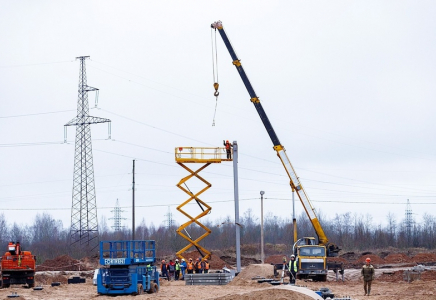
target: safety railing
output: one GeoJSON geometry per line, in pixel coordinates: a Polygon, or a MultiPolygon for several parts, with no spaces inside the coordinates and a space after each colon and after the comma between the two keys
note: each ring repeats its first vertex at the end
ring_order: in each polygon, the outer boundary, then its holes
{"type": "Polygon", "coordinates": [[[215,163],[219,163],[222,161],[231,161],[233,155],[231,147],[230,151],[230,155],[227,155],[227,150],[223,147],[175,147],[175,158],[177,162],[188,163],[205,163],[210,162],[215,163]]]}

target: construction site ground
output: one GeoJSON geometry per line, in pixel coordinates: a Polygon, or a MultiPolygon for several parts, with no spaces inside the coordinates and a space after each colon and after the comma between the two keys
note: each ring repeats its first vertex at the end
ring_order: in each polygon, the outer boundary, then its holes
{"type": "MultiPolygon", "coordinates": [[[[215,299],[223,300],[238,299],[260,299],[295,299],[299,300],[314,299],[322,299],[313,292],[322,288],[329,288],[336,298],[348,296],[352,299],[436,299],[436,255],[432,253],[421,253],[417,256],[398,253],[390,254],[363,254],[345,253],[335,260],[344,260],[346,268],[343,281],[336,281],[335,274],[330,271],[327,282],[313,282],[309,280],[297,280],[296,286],[288,285],[289,277],[284,277],[284,284],[274,286],[268,283],[258,283],[256,277],[273,278],[273,267],[270,263],[280,263],[284,256],[279,255],[268,257],[265,264],[251,264],[244,266],[240,274],[230,283],[226,285],[187,286],[184,281],[170,281],[162,280],[160,290],[157,294],[147,294],[135,296],[128,295],[120,297],[126,298],[145,299],[215,299]],[[376,268],[376,274],[370,297],[364,296],[363,283],[360,275],[361,259],[370,256],[376,268]],[[404,272],[419,264],[425,267],[418,278],[410,282],[404,280],[404,272]]],[[[73,299],[114,299],[110,296],[98,295],[96,286],[92,285],[93,265],[87,260],[73,260],[68,257],[63,256],[57,259],[48,261],[46,265],[41,265],[36,276],[36,286],[42,286],[43,290],[34,290],[17,285],[0,290],[0,299],[8,299],[15,292],[18,296],[13,299],[60,299],[64,300],[73,299]],[[67,284],[67,279],[73,276],[86,277],[86,284],[67,284]],[[60,282],[59,286],[51,286],[51,282],[60,282]]]]}

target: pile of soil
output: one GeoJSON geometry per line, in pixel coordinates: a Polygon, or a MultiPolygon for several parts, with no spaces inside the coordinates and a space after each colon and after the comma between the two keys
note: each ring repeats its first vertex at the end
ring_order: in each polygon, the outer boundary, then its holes
{"type": "Polygon", "coordinates": [[[411,261],[418,263],[436,263],[436,254],[434,253],[419,253],[412,257],[411,261]]]}
{"type": "Polygon", "coordinates": [[[42,274],[36,274],[35,277],[35,282],[37,286],[44,285],[49,285],[53,282],[59,282],[62,284],[67,284],[68,280],[68,276],[63,274],[50,274],[44,273],[42,274]]]}
{"type": "Polygon", "coordinates": [[[91,270],[94,268],[88,264],[72,258],[67,255],[62,255],[51,260],[47,260],[42,264],[37,266],[36,269],[37,272],[42,271],[78,271],[91,270]]]}
{"type": "Polygon", "coordinates": [[[384,258],[384,259],[386,263],[408,263],[412,262],[410,257],[403,253],[392,253],[388,255],[384,258]]]}
{"type": "Polygon", "coordinates": [[[360,255],[356,254],[358,253],[352,252],[347,252],[339,256],[342,258],[348,261],[353,261],[358,259],[360,255]]]}
{"type": "Polygon", "coordinates": [[[347,262],[348,264],[348,260],[344,259],[346,258],[338,257],[327,257],[327,262],[342,263],[346,264],[347,262]]]}
{"type": "Polygon", "coordinates": [[[285,255],[270,255],[272,256],[268,256],[265,260],[265,263],[268,264],[279,264],[283,263],[283,258],[284,256],[286,258],[286,262],[289,262],[290,259],[291,258],[285,255]]]}
{"type": "Polygon", "coordinates": [[[374,265],[386,264],[385,260],[374,254],[367,254],[369,255],[364,255],[357,259],[354,263],[358,265],[360,267],[365,264],[367,258],[369,257],[371,260],[371,264],[374,265]]]}

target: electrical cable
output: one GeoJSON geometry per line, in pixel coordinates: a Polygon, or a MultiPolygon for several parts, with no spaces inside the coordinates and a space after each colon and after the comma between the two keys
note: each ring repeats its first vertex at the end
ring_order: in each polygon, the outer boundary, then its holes
{"type": "MultiPolygon", "coordinates": [[[[331,201],[315,200],[311,201],[321,203],[323,202],[328,203],[340,203],[361,204],[365,204],[365,205],[369,204],[373,205],[380,204],[387,205],[385,204],[392,205],[403,205],[406,203],[398,202],[384,202],[376,201],[378,202],[360,201],[331,201]]],[[[70,206],[67,208],[1,208],[0,211],[25,211],[30,210],[34,211],[57,210],[71,210],[70,206]]],[[[180,204],[155,204],[151,205],[138,205],[134,208],[143,208],[160,207],[177,206],[180,204]]],[[[210,203],[219,203],[234,202],[234,198],[230,200],[226,200],[210,201],[210,203]]],[[[273,200],[288,201],[292,201],[291,199],[279,198],[264,198],[264,200],[273,200]]],[[[432,203],[424,203],[420,202],[418,203],[413,203],[413,205],[436,205],[436,202],[432,203]]],[[[246,198],[242,199],[239,199],[239,201],[248,201],[259,200],[259,198],[246,198]]],[[[113,207],[98,207],[98,209],[113,209],[113,207]]],[[[124,209],[128,209],[132,206],[120,206],[119,208],[124,209]]],[[[194,205],[194,203],[189,203],[186,205],[194,205]]]]}
{"type": "Polygon", "coordinates": [[[18,115],[4,116],[0,116],[0,119],[13,118],[23,117],[27,117],[39,115],[53,114],[67,112],[76,111],[72,109],[69,110],[64,110],[58,111],[46,112],[36,113],[28,114],[18,115]]]}
{"type": "Polygon", "coordinates": [[[54,62],[38,63],[31,64],[15,65],[4,66],[0,66],[0,68],[6,68],[21,67],[34,66],[38,65],[42,65],[57,64],[70,62],[74,62],[74,60],[69,60],[71,61],[62,61],[54,62]]]}

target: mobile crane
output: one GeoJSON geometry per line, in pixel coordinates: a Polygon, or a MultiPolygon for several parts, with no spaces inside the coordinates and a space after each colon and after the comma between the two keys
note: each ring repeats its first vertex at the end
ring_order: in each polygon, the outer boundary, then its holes
{"type": "MultiPolygon", "coordinates": [[[[306,278],[310,277],[320,281],[325,281],[327,276],[328,267],[326,257],[336,257],[341,249],[337,245],[330,243],[321,225],[313,207],[287,155],[284,146],[280,143],[279,139],[260,102],[259,98],[256,94],[243,68],[241,63],[228,38],[221,21],[218,21],[211,24],[211,28],[217,30],[221,36],[237,70],[250,96],[250,100],[254,105],[274,146],[273,148],[276,152],[281,161],[290,180],[291,189],[296,192],[307,214],[318,237],[318,245],[313,237],[303,238],[295,242],[294,247],[294,251],[297,255],[298,259],[298,272],[297,276],[300,278],[306,278]]],[[[219,84],[214,82],[215,94],[216,98],[219,94],[218,90],[219,84]]],[[[335,270],[336,276],[338,270],[335,270]]]]}

